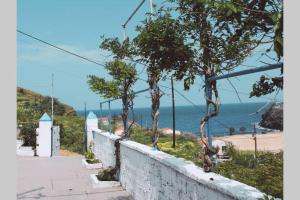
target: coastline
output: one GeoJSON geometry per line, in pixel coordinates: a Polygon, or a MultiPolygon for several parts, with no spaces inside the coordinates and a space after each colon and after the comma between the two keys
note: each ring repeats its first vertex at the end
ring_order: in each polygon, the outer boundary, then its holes
{"type": "MultiPolygon", "coordinates": [[[[283,131],[273,131],[263,134],[256,134],[257,146],[257,150],[260,151],[267,151],[271,152],[276,153],[283,151],[284,146],[283,145],[283,131]]],[[[238,134],[240,135],[236,135],[217,137],[213,137],[213,141],[219,140],[223,141],[227,143],[231,143],[238,149],[244,151],[255,151],[255,141],[252,135],[253,134],[238,134]]]]}

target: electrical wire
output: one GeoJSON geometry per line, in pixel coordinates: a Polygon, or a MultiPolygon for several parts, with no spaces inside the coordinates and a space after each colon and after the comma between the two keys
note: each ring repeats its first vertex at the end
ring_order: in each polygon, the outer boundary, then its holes
{"type": "Polygon", "coordinates": [[[45,41],[36,37],[26,33],[18,29],[17,28],[17,32],[18,32],[31,38],[41,42],[47,45],[55,48],[65,52],[72,55],[80,58],[92,63],[96,64],[100,66],[105,67],[105,65],[98,62],[92,60],[86,57],[82,56],[78,54],[65,49],[57,46],[48,42],[45,41]]]}
{"type": "MultiPolygon", "coordinates": [[[[29,37],[45,44],[54,48],[62,51],[69,54],[85,60],[87,61],[103,67],[105,67],[105,65],[101,63],[95,61],[89,58],[82,56],[78,54],[65,49],[57,46],[48,42],[38,38],[30,34],[24,32],[18,29],[17,28],[17,32],[29,37]]],[[[201,107],[195,104],[189,99],[184,95],[181,93],[176,89],[174,89],[174,91],[184,98],[187,101],[192,105],[195,107],[199,108],[203,113],[207,113],[205,111],[201,109],[201,107]]],[[[226,128],[230,128],[229,127],[218,120],[216,119],[211,119],[217,121],[219,124],[226,128]]],[[[159,84],[158,85],[160,86],[168,89],[172,89],[170,87],[159,84]]],[[[137,79],[140,80],[141,80],[147,83],[148,83],[148,81],[144,79],[140,78],[137,79]]],[[[142,71],[138,74],[140,74],[144,71],[145,67],[144,67],[142,71]]],[[[255,67],[253,66],[249,66],[248,64],[248,67],[255,67]]],[[[247,66],[245,65],[241,64],[243,65],[241,66],[247,66]]],[[[238,93],[238,91],[234,91],[237,93],[238,93]]],[[[102,56],[105,56],[103,55],[99,54],[102,56]]],[[[168,79],[167,77],[166,79],[168,79]]]]}

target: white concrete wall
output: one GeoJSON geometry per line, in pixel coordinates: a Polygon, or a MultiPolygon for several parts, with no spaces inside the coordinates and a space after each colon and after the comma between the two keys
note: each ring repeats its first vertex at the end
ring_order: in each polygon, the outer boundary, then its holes
{"type": "Polygon", "coordinates": [[[38,145],[37,150],[37,155],[41,157],[50,157],[51,155],[51,130],[52,122],[50,121],[40,121],[39,124],[38,132],[37,141],[38,145]]]}
{"type": "Polygon", "coordinates": [[[93,151],[97,159],[101,160],[103,164],[104,167],[108,167],[110,166],[115,167],[116,159],[114,141],[120,137],[113,134],[110,135],[108,132],[103,132],[99,129],[95,131],[94,132],[94,136],[93,143],[94,141],[93,151]]]}
{"type": "Polygon", "coordinates": [[[92,131],[97,130],[98,128],[98,120],[97,118],[95,119],[88,119],[86,120],[87,128],[87,146],[89,149],[91,142],[93,142],[93,135],[92,131]]]}
{"type": "MultiPolygon", "coordinates": [[[[121,162],[120,177],[120,181],[123,187],[137,200],[141,199],[150,200],[224,200],[235,199],[252,200],[263,197],[263,193],[254,188],[236,181],[223,177],[214,173],[204,173],[202,168],[195,166],[192,162],[177,158],[168,154],[158,151],[153,151],[152,148],[132,141],[120,141],[120,156],[121,162]]],[[[95,141],[98,145],[98,150],[94,152],[100,160],[107,166],[115,166],[115,154],[114,140],[118,137],[109,135],[108,133],[95,134],[95,141]]]]}

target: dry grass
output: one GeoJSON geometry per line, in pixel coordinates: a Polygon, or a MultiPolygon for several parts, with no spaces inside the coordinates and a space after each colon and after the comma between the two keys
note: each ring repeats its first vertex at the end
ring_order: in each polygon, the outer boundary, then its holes
{"type": "Polygon", "coordinates": [[[60,149],[60,155],[63,156],[81,156],[81,154],[74,152],[69,151],[64,149],[60,149]]]}

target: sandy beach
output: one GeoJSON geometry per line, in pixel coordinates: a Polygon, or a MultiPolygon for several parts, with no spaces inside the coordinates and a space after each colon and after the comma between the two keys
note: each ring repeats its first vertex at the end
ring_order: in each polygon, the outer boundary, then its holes
{"type": "MultiPolygon", "coordinates": [[[[271,132],[264,134],[258,134],[256,135],[257,139],[257,147],[258,151],[263,151],[278,152],[282,150],[283,150],[283,132],[277,131],[279,132],[271,132]]],[[[237,149],[242,150],[249,150],[254,151],[255,149],[255,142],[252,136],[252,134],[245,134],[241,135],[237,135],[218,137],[216,137],[212,140],[221,140],[227,142],[231,142],[237,149]]]]}

